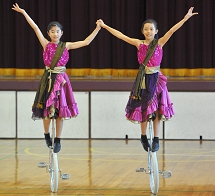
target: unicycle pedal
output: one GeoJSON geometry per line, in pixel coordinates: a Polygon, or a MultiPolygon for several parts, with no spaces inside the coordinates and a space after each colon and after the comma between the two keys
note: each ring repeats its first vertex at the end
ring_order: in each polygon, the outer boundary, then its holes
{"type": "Polygon", "coordinates": [[[70,174],[68,174],[64,173],[66,174],[61,174],[61,176],[62,180],[66,180],[70,178],[70,174]]]}
{"type": "Polygon", "coordinates": [[[46,162],[38,162],[37,166],[40,168],[46,168],[47,165],[46,162]]]}
{"type": "Polygon", "coordinates": [[[136,172],[146,172],[146,169],[144,168],[140,168],[136,169],[136,172]]]}
{"type": "Polygon", "coordinates": [[[172,172],[170,171],[162,171],[164,172],[160,171],[159,170],[159,174],[160,172],[164,179],[165,178],[170,178],[172,176],[172,172]]]}

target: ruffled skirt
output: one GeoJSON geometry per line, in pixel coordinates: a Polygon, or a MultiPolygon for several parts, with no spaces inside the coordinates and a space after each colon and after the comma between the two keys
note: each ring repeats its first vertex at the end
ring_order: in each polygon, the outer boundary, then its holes
{"type": "MultiPolygon", "coordinates": [[[[132,108],[133,104],[134,106],[131,95],[128,101],[128,103],[126,107],[126,118],[131,121],[135,123],[139,123],[144,122],[147,120],[149,115],[152,114],[158,110],[159,113],[161,117],[161,120],[167,120],[174,116],[174,110],[173,105],[170,99],[166,84],[167,84],[167,79],[160,71],[156,80],[155,83],[155,88],[153,93],[149,100],[145,103],[140,101],[140,104],[134,104],[137,106],[132,108]]],[[[153,80],[153,75],[155,74],[148,74],[146,76],[148,80],[152,79],[153,80]]],[[[142,96],[144,97],[144,92],[143,90],[142,96]]],[[[131,94],[133,93],[132,91],[131,94]]]]}
{"type": "MultiPolygon", "coordinates": [[[[79,111],[73,93],[72,87],[69,79],[67,74],[64,72],[65,73],[58,74],[55,80],[55,82],[53,88],[46,101],[45,107],[41,110],[40,108],[34,107],[32,109],[33,115],[32,113],[32,118],[33,120],[40,119],[55,117],[57,112],[57,117],[61,118],[62,120],[67,119],[71,119],[69,118],[76,117],[79,113],[79,111]]],[[[40,91],[38,90],[37,94],[40,91]]]]}

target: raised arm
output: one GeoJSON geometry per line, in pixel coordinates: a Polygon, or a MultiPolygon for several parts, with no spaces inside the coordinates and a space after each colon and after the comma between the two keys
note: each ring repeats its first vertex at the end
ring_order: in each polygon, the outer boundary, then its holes
{"type": "Polygon", "coordinates": [[[160,38],[158,42],[160,46],[161,45],[162,46],[168,41],[175,31],[176,31],[190,18],[194,15],[198,14],[197,12],[193,13],[193,11],[194,7],[191,7],[188,11],[188,12],[183,19],[173,26],[164,36],[160,38]]]}
{"type": "Polygon", "coordinates": [[[113,35],[118,38],[128,43],[137,47],[137,49],[139,49],[139,45],[141,42],[141,40],[133,38],[131,38],[125,35],[119,31],[115,29],[110,27],[104,23],[100,18],[97,22],[98,23],[99,23],[101,27],[102,27],[108,31],[113,35]]]}
{"type": "Polygon", "coordinates": [[[98,33],[101,28],[99,24],[97,24],[96,28],[94,30],[86,39],[82,41],[72,42],[68,42],[67,41],[66,46],[68,50],[73,49],[81,48],[82,47],[87,46],[91,43],[98,33]]]}
{"type": "Polygon", "coordinates": [[[23,15],[29,24],[35,32],[43,48],[44,50],[46,46],[48,42],[48,41],[43,35],[39,28],[38,27],[35,23],[25,11],[25,10],[20,8],[18,4],[16,4],[18,3],[14,4],[12,9],[22,14],[23,14],[23,15]]]}

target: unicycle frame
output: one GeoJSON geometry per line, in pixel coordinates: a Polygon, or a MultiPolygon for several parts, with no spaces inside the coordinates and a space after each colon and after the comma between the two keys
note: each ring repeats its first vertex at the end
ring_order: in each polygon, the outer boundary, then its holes
{"type": "Polygon", "coordinates": [[[140,168],[136,169],[136,172],[144,172],[147,174],[149,174],[149,179],[151,191],[153,195],[157,195],[159,187],[159,175],[160,173],[163,177],[164,178],[168,178],[172,176],[172,175],[171,171],[161,171],[158,169],[158,165],[157,156],[156,152],[152,152],[152,148],[153,138],[154,136],[152,126],[152,122],[155,118],[154,117],[156,116],[150,115],[149,120],[148,118],[149,129],[148,127],[149,133],[149,139],[148,156],[148,167],[147,169],[143,168],[140,168]]]}
{"type": "Polygon", "coordinates": [[[52,124],[52,146],[49,147],[49,161],[48,163],[44,162],[38,162],[37,166],[40,168],[46,168],[46,172],[49,173],[50,177],[50,187],[52,192],[55,193],[57,192],[58,188],[58,181],[59,173],[60,173],[60,177],[64,180],[68,179],[70,178],[70,174],[65,173],[63,174],[61,173],[62,171],[63,170],[59,169],[58,160],[58,153],[54,153],[54,145],[55,133],[54,118],[51,118],[52,124]]]}

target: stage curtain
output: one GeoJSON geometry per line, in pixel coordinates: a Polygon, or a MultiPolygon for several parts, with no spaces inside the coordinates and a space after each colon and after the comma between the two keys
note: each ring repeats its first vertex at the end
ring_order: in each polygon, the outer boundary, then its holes
{"type": "MultiPolygon", "coordinates": [[[[46,0],[42,1],[34,0],[0,0],[0,40],[0,76],[37,76],[43,74],[44,65],[42,55],[42,48],[34,32],[21,14],[12,10],[12,4],[16,2],[27,12],[43,32],[44,36],[48,38],[47,31],[47,26],[49,22],[57,20],[64,26],[64,32],[61,41],[76,41],[83,40],[93,31],[96,26],[96,20],[101,18],[110,26],[117,29],[130,37],[142,39],[144,38],[140,30],[143,21],[148,18],[154,18],[158,23],[159,37],[163,36],[174,24],[181,20],[188,11],[189,7],[194,6],[199,15],[195,16],[185,23],[183,27],[176,32],[164,47],[164,53],[161,68],[162,72],[168,76],[215,76],[215,68],[214,63],[215,59],[215,42],[213,38],[214,32],[214,27],[213,23],[215,16],[213,9],[215,2],[212,0],[201,1],[189,0],[164,0],[160,1],[154,0],[46,0]]],[[[101,29],[98,35],[89,46],[74,50],[70,50],[70,59],[67,65],[67,73],[71,76],[99,76],[132,77],[136,75],[138,69],[137,54],[137,49],[113,36],[104,29],[101,29]]]]}
{"type": "Polygon", "coordinates": [[[150,0],[146,2],[146,12],[147,18],[153,18],[157,21],[158,25],[159,33],[159,37],[161,37],[174,25],[181,20],[185,16],[188,11],[189,7],[194,7],[194,12],[198,12],[198,14],[189,19],[178,31],[177,30],[163,48],[163,60],[161,65],[162,71],[165,75],[174,76],[215,76],[215,42],[213,38],[215,33],[215,29],[213,23],[215,16],[214,11],[215,1],[211,0],[202,1],[190,0],[166,0],[160,1],[150,0]]]}

